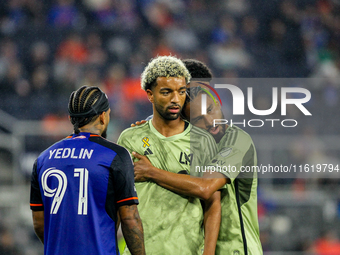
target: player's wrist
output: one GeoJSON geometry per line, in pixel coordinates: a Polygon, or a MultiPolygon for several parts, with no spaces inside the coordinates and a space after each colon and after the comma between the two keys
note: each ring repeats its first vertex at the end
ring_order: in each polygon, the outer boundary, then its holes
{"type": "Polygon", "coordinates": [[[160,170],[161,169],[156,168],[158,167],[151,166],[150,171],[147,172],[147,178],[152,181],[157,181],[157,175],[160,170]]]}

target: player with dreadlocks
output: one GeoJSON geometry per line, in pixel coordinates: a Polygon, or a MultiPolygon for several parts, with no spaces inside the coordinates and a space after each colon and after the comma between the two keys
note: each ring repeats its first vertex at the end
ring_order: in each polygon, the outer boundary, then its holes
{"type": "MultiPolygon", "coordinates": [[[[161,170],[153,166],[145,156],[137,155],[140,160],[134,165],[136,181],[153,181],[165,188],[183,194],[206,199],[217,190],[221,190],[221,224],[216,249],[216,255],[232,254],[247,255],[255,254],[259,255],[263,254],[260,239],[259,228],[257,214],[257,176],[256,172],[243,173],[238,172],[232,173],[226,172],[220,173],[208,174],[208,178],[196,178],[184,175],[179,176],[167,171],[161,170]]],[[[186,103],[182,112],[182,117],[188,120],[193,125],[206,130],[211,133],[217,143],[219,152],[211,162],[220,162],[238,169],[249,166],[249,167],[256,166],[257,162],[256,150],[251,137],[244,131],[236,126],[221,125],[221,124],[214,126],[213,119],[225,119],[220,105],[216,99],[216,104],[211,97],[207,96],[207,114],[202,116],[201,109],[202,95],[207,93],[200,86],[211,80],[212,76],[210,71],[204,63],[196,60],[183,60],[191,75],[192,79],[190,87],[187,91],[186,103]]],[[[217,164],[213,163],[212,166],[217,164]]]]}
{"type": "Polygon", "coordinates": [[[133,165],[129,153],[126,149],[103,138],[110,120],[110,106],[106,95],[97,87],[91,87],[83,86],[71,94],[68,108],[71,122],[74,126],[74,134],[56,143],[40,154],[33,167],[31,182],[31,191],[30,204],[32,212],[35,232],[44,245],[44,255],[51,255],[57,254],[70,255],[78,254],[89,255],[96,254],[101,255],[118,254],[117,233],[120,218],[123,234],[127,244],[132,254],[145,254],[143,229],[137,208],[138,200],[134,185],[133,165]]]}

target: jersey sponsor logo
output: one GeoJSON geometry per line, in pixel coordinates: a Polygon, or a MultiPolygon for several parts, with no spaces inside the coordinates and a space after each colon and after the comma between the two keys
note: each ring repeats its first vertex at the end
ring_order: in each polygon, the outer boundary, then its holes
{"type": "Polygon", "coordinates": [[[145,155],[149,155],[153,154],[153,153],[149,147],[145,152],[144,150],[144,155],[147,156],[145,155]]]}
{"type": "Polygon", "coordinates": [[[227,157],[232,151],[232,148],[228,147],[229,148],[223,148],[219,153],[219,155],[223,157],[227,157]]]}
{"type": "Polygon", "coordinates": [[[92,155],[94,150],[92,149],[90,150],[82,148],[81,149],[71,148],[58,148],[60,149],[49,150],[49,159],[53,158],[56,159],[63,159],[67,158],[78,159],[91,159],[92,155]]]}
{"type": "Polygon", "coordinates": [[[192,153],[188,154],[184,153],[186,152],[181,152],[180,155],[179,159],[179,163],[187,165],[191,165],[192,160],[193,156],[193,154],[192,153]]]}

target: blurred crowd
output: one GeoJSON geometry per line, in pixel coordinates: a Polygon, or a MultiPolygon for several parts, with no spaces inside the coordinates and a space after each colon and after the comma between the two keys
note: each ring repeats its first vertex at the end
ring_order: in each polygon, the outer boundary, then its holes
{"type": "MultiPolygon", "coordinates": [[[[83,85],[100,86],[109,96],[112,111],[111,138],[116,140],[121,131],[137,120],[143,119],[152,113],[152,108],[140,86],[140,75],[149,60],[159,55],[174,55],[183,59],[192,58],[206,62],[216,78],[310,78],[315,80],[322,78],[321,82],[313,82],[308,88],[313,94],[307,108],[313,113],[313,118],[301,120],[302,125],[297,129],[302,137],[293,143],[290,151],[272,151],[281,159],[298,164],[315,160],[338,163],[339,151],[328,151],[324,142],[317,138],[318,134],[338,134],[340,93],[340,2],[333,0],[168,0],[8,0],[0,2],[0,109],[22,120],[67,120],[67,104],[70,93],[83,85]]],[[[20,249],[14,247],[15,240],[10,239],[7,228],[0,226],[0,254],[35,254],[34,251],[19,253],[20,249]]],[[[322,246],[329,241],[339,248],[339,240],[332,235],[327,234],[317,242],[298,249],[321,255],[322,246]]],[[[256,103],[259,108],[269,109],[270,97],[261,97],[256,103]]],[[[306,188],[304,181],[280,180],[285,183],[289,182],[297,190],[306,188]]],[[[338,180],[322,180],[331,189],[339,184],[338,180]]],[[[260,196],[259,209],[267,210],[265,215],[271,214],[268,205],[262,204],[260,196]]],[[[267,133],[266,129],[252,129],[252,133],[267,133]]],[[[266,246],[266,236],[269,232],[263,231],[263,241],[266,246]]],[[[275,249],[274,245],[263,248],[267,250],[275,249]]]]}
{"type": "Polygon", "coordinates": [[[140,74],[150,59],[158,55],[172,54],[182,58],[195,58],[205,62],[213,71],[215,77],[235,77],[250,78],[269,77],[273,78],[300,77],[328,77],[331,81],[326,84],[319,84],[312,89],[319,91],[322,102],[333,106],[339,104],[339,87],[335,81],[340,75],[340,6],[337,1],[325,0],[277,0],[273,1],[259,0],[254,1],[244,0],[85,0],[9,0],[0,2],[0,90],[2,97],[0,108],[18,118],[39,120],[52,118],[64,118],[69,93],[84,84],[99,86],[106,91],[110,99],[118,131],[124,128],[137,119],[145,118],[151,111],[151,107],[139,85],[140,74]]]}

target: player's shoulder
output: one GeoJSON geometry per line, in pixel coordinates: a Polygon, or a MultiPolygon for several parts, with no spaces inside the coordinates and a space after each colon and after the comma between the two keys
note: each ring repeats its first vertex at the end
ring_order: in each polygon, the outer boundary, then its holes
{"type": "Polygon", "coordinates": [[[123,138],[122,137],[126,138],[127,137],[131,137],[133,135],[140,134],[138,133],[143,133],[150,129],[149,124],[150,119],[149,121],[140,125],[134,127],[130,127],[122,131],[122,133],[120,135],[119,139],[123,138]]]}
{"type": "Polygon", "coordinates": [[[56,142],[47,148],[39,154],[38,158],[42,158],[47,155],[49,155],[50,151],[53,150],[58,149],[56,148],[62,147],[63,142],[67,139],[69,138],[67,137],[63,139],[56,142]]]}
{"type": "Polygon", "coordinates": [[[238,135],[240,135],[242,137],[251,139],[251,137],[246,131],[235,125],[234,124],[231,128],[231,130],[235,130],[233,131],[238,133],[238,135]]]}
{"type": "Polygon", "coordinates": [[[207,131],[201,128],[197,127],[193,125],[191,125],[190,133],[191,139],[198,137],[197,138],[212,140],[214,141],[214,139],[211,134],[207,131]]]}
{"type": "Polygon", "coordinates": [[[124,161],[126,160],[131,161],[131,157],[129,151],[124,147],[116,143],[110,141],[102,137],[98,136],[96,137],[92,137],[91,136],[90,141],[97,143],[97,144],[106,148],[113,151],[116,154],[115,159],[119,158],[120,160],[124,161]]]}
{"type": "Polygon", "coordinates": [[[253,143],[251,136],[245,131],[237,126],[233,125],[228,127],[223,138],[222,139],[225,145],[242,145],[246,146],[252,143],[253,143]]]}
{"type": "Polygon", "coordinates": [[[90,141],[95,143],[99,145],[100,146],[104,147],[111,150],[120,155],[121,154],[125,154],[129,152],[122,146],[118,144],[108,140],[100,136],[94,136],[89,138],[90,141]]]}

